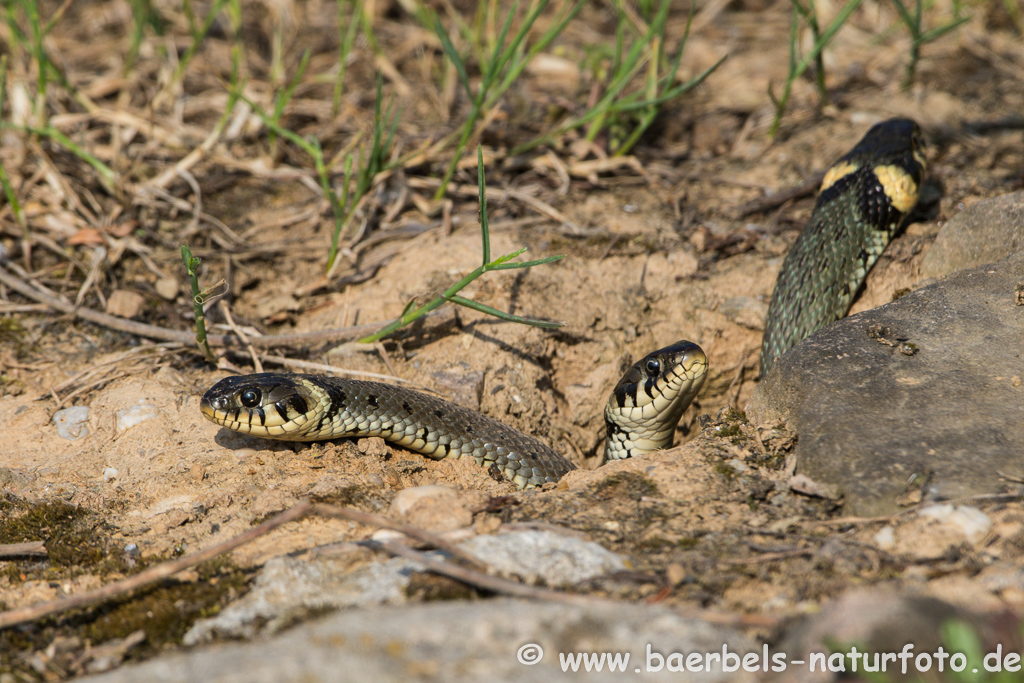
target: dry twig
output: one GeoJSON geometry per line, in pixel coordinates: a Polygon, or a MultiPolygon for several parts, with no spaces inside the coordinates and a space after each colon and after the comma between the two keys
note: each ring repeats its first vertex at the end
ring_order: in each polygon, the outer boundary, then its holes
{"type": "MultiPolygon", "coordinates": [[[[46,305],[54,309],[111,329],[152,339],[190,344],[195,342],[194,332],[174,330],[121,318],[83,307],[79,307],[33,287],[16,277],[0,265],[0,282],[30,299],[46,305]]],[[[256,348],[267,348],[280,346],[303,345],[353,340],[378,329],[384,324],[379,322],[353,326],[345,328],[293,334],[254,337],[248,341],[256,348]]],[[[244,346],[244,341],[232,335],[208,335],[207,339],[211,345],[227,347],[244,346]]]]}
{"type": "Polygon", "coordinates": [[[43,541],[29,541],[20,543],[0,544],[0,559],[20,557],[44,557],[48,556],[48,552],[43,541]]]}

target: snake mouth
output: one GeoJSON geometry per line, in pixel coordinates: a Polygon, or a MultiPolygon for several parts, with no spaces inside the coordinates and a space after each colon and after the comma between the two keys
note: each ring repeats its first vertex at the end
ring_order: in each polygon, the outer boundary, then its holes
{"type": "Polygon", "coordinates": [[[654,353],[663,353],[674,358],[674,365],[682,371],[690,379],[696,379],[699,375],[702,382],[708,366],[707,356],[701,347],[691,342],[683,341],[654,353]]]}
{"type": "Polygon", "coordinates": [[[202,415],[213,422],[219,422],[218,417],[218,413],[206,396],[204,396],[200,404],[200,410],[202,415]]]}

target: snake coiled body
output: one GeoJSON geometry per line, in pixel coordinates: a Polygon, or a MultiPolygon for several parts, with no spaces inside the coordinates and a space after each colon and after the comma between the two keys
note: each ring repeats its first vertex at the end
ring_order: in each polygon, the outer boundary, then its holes
{"type": "Polygon", "coordinates": [[[853,149],[833,165],[825,175],[811,217],[783,262],[767,313],[761,355],[762,374],[766,373],[782,353],[815,331],[845,316],[869,271],[916,204],[925,170],[924,144],[919,127],[910,119],[891,119],[873,126],[853,149]]]}
{"type": "MultiPolygon", "coordinates": [[[[393,385],[333,377],[284,373],[264,373],[224,378],[204,394],[200,411],[210,420],[229,429],[272,439],[296,441],[311,441],[349,437],[378,436],[435,459],[468,457],[500,474],[522,489],[560,480],[575,465],[540,440],[475,411],[417,391],[393,385]]],[[[609,397],[605,411],[608,439],[605,453],[607,459],[630,457],[668,446],[680,416],[701,388],[707,373],[707,359],[698,345],[683,341],[647,355],[625,374],[609,397]]]]}

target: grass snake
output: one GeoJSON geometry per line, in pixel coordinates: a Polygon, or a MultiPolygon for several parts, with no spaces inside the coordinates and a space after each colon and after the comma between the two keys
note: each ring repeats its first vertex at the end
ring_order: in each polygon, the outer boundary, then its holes
{"type": "Polygon", "coordinates": [[[902,229],[907,216],[917,204],[920,186],[926,167],[922,134],[916,122],[898,117],[874,125],[853,149],[837,161],[825,174],[811,217],[787,255],[780,270],[767,314],[761,352],[761,368],[763,376],[781,354],[815,331],[845,316],[871,268],[892,238],[902,229]]]}
{"type": "MultiPolygon", "coordinates": [[[[261,373],[223,378],[204,394],[200,412],[213,422],[232,430],[266,438],[293,441],[313,441],[349,437],[377,436],[435,459],[469,457],[523,489],[557,481],[576,466],[543,442],[480,413],[430,395],[394,385],[333,377],[287,373],[261,373]]],[[[621,459],[668,447],[680,416],[703,385],[708,369],[707,358],[699,346],[685,340],[646,355],[625,373],[609,396],[605,409],[607,435],[605,459],[621,459]]]]}

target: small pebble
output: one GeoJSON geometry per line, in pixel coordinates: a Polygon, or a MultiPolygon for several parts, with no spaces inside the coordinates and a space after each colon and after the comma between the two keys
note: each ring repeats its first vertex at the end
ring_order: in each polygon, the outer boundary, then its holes
{"type": "Polygon", "coordinates": [[[118,469],[111,467],[109,467],[104,470],[103,476],[105,481],[110,481],[116,478],[118,474],[118,469]]]}
{"type": "Polygon", "coordinates": [[[177,281],[171,278],[159,278],[155,284],[155,288],[158,295],[165,300],[172,301],[176,298],[179,288],[177,281]]]}
{"type": "Polygon", "coordinates": [[[57,411],[53,416],[52,421],[57,426],[58,435],[62,438],[69,440],[77,440],[88,436],[89,432],[87,421],[89,417],[90,409],[85,406],[74,406],[57,411]]]}
{"type": "Polygon", "coordinates": [[[124,318],[132,318],[140,314],[145,304],[145,298],[141,295],[135,292],[127,290],[117,289],[112,292],[107,301],[106,312],[111,315],[124,318]]]}
{"type": "Polygon", "coordinates": [[[733,458],[725,462],[725,464],[732,469],[734,473],[738,474],[742,474],[748,471],[749,467],[741,460],[737,458],[733,458]]]}
{"type": "Polygon", "coordinates": [[[140,423],[157,416],[159,411],[155,405],[145,403],[140,401],[138,405],[132,406],[131,408],[119,410],[117,414],[116,432],[120,433],[124,432],[140,423]]]}
{"type": "Polygon", "coordinates": [[[401,517],[407,515],[411,509],[426,499],[442,499],[451,500],[456,498],[456,492],[450,487],[439,485],[425,485],[403,489],[397,493],[391,505],[391,511],[401,517]]]}
{"type": "Polygon", "coordinates": [[[469,526],[472,522],[472,514],[453,488],[439,485],[428,485],[403,489],[397,494],[391,505],[391,513],[406,523],[436,532],[449,531],[469,526]]]}
{"type": "Polygon", "coordinates": [[[134,543],[128,543],[124,548],[123,555],[125,563],[131,568],[136,567],[138,558],[141,556],[141,551],[137,544],[133,542],[134,543]]]}
{"type": "Polygon", "coordinates": [[[895,547],[895,537],[894,530],[892,526],[887,525],[880,529],[874,536],[875,543],[881,550],[890,551],[895,547]]]}
{"type": "Polygon", "coordinates": [[[991,519],[982,511],[975,507],[965,505],[955,506],[948,504],[938,504],[925,507],[918,512],[919,516],[932,519],[958,528],[971,543],[976,543],[985,538],[991,529],[992,525],[991,519]]]}
{"type": "Polygon", "coordinates": [[[686,570],[680,563],[670,563],[666,568],[666,578],[669,584],[674,587],[680,585],[686,578],[686,570]]]}

